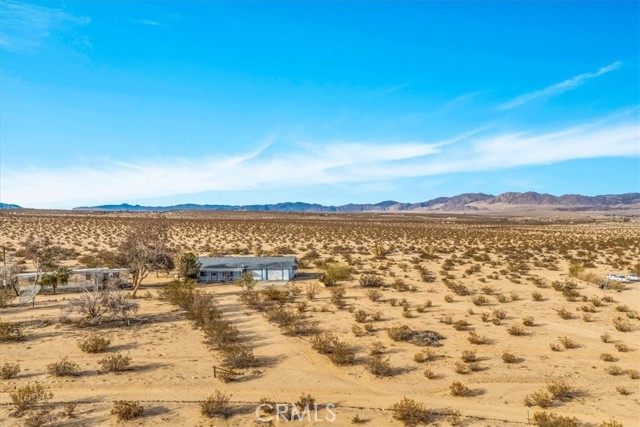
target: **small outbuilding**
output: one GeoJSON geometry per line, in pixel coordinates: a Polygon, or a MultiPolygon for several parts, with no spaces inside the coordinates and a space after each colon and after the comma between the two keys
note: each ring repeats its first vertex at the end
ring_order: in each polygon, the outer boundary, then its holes
{"type": "Polygon", "coordinates": [[[207,283],[216,282],[226,282],[238,280],[244,273],[248,272],[252,274],[254,280],[261,281],[289,281],[295,277],[297,269],[297,261],[296,257],[286,257],[201,257],[198,259],[201,265],[198,275],[198,281],[207,283]]]}

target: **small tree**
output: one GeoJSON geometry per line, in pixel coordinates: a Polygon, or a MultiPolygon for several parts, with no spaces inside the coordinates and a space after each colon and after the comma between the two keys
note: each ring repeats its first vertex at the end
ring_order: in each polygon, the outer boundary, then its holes
{"type": "Polygon", "coordinates": [[[171,251],[167,248],[166,243],[168,236],[167,228],[162,224],[152,223],[148,223],[131,229],[119,247],[118,256],[119,264],[123,267],[127,268],[132,278],[133,292],[134,299],[141,283],[151,272],[163,270],[169,271],[174,268],[174,263],[171,251]]]}
{"type": "Polygon", "coordinates": [[[192,252],[186,252],[181,255],[178,260],[177,265],[178,275],[184,279],[196,279],[199,271],[201,267],[201,263],[198,261],[198,257],[192,252]]]}

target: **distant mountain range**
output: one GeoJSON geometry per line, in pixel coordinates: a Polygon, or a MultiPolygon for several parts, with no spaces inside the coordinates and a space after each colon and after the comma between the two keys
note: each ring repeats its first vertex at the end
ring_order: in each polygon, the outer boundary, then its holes
{"type": "Polygon", "coordinates": [[[21,207],[17,205],[13,204],[1,203],[0,201],[0,209],[21,209],[21,207]]]}
{"type": "Polygon", "coordinates": [[[290,202],[273,204],[235,205],[183,204],[168,206],[146,206],[125,204],[78,207],[73,210],[92,211],[168,211],[191,210],[235,211],[285,212],[342,212],[346,213],[361,212],[388,212],[405,211],[428,212],[477,212],[499,210],[513,208],[536,207],[554,210],[579,211],[592,211],[619,209],[629,209],[640,208],[640,193],[632,193],[613,195],[586,196],[575,194],[570,194],[558,196],[533,192],[507,192],[496,196],[482,193],[467,193],[449,197],[440,197],[420,203],[404,203],[393,201],[385,201],[374,204],[349,204],[337,206],[329,206],[299,202],[290,202]]]}

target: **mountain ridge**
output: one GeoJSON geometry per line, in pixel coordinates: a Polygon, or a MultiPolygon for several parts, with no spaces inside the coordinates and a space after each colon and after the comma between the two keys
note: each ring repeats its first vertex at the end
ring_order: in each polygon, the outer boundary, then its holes
{"type": "Polygon", "coordinates": [[[211,204],[196,204],[192,203],[163,206],[154,206],[132,205],[128,203],[78,207],[71,209],[77,211],[129,211],[133,212],[152,211],[169,211],[192,210],[279,212],[334,212],[338,213],[363,212],[431,211],[436,212],[470,212],[496,209],[497,206],[506,207],[548,207],[554,209],[570,210],[574,208],[578,210],[608,210],[612,208],[640,207],[640,193],[608,194],[604,195],[588,196],[577,194],[567,194],[560,196],[555,196],[547,193],[527,192],[505,192],[496,196],[484,193],[465,193],[450,197],[444,196],[417,203],[406,203],[389,200],[373,204],[360,204],[352,203],[338,206],[301,202],[288,202],[269,204],[235,205],[211,204]]]}

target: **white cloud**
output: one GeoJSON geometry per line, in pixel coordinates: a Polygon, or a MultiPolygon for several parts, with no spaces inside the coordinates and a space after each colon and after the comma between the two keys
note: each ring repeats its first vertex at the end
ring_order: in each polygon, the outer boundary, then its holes
{"type": "Polygon", "coordinates": [[[507,110],[515,108],[535,100],[538,99],[551,97],[572,89],[576,88],[585,82],[589,80],[608,73],[618,69],[623,65],[618,61],[601,68],[594,72],[583,73],[561,82],[549,86],[543,89],[521,95],[499,106],[498,110],[507,110]]]}
{"type": "Polygon", "coordinates": [[[522,166],[554,163],[574,159],[620,156],[640,156],[640,129],[635,112],[632,117],[608,119],[547,133],[518,132],[489,135],[473,132],[446,141],[433,143],[412,142],[343,142],[290,144],[287,151],[269,152],[270,138],[258,149],[243,155],[227,156],[220,153],[207,159],[172,159],[131,163],[109,163],[103,166],[59,169],[32,168],[16,170],[2,170],[1,195],[3,201],[30,207],[71,207],[88,204],[117,203],[138,199],[164,197],[214,191],[236,191],[302,188],[317,185],[356,184],[377,183],[402,178],[434,176],[451,173],[497,170],[522,166]]]}
{"type": "MultiPolygon", "coordinates": [[[[79,26],[90,24],[90,17],[76,16],[59,9],[35,5],[17,1],[1,1],[0,6],[0,14],[2,18],[2,24],[0,28],[0,45],[6,49],[18,52],[34,52],[52,32],[66,30],[79,26]]],[[[85,38],[84,44],[91,43],[85,38]]]]}

